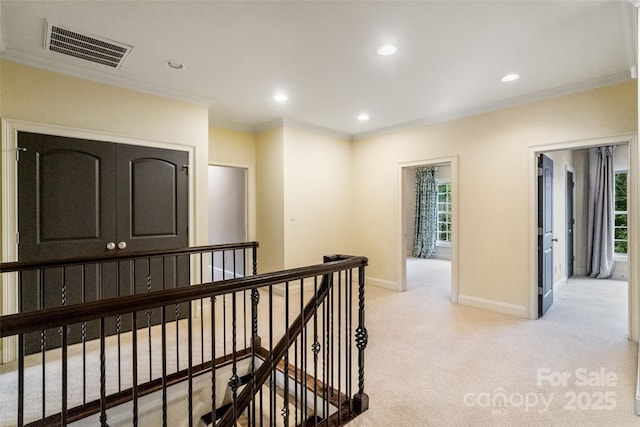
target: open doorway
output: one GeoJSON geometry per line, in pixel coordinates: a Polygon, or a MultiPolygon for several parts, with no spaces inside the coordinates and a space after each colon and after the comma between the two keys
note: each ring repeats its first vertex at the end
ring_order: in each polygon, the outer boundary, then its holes
{"type": "Polygon", "coordinates": [[[550,237],[552,256],[538,254],[536,284],[535,311],[538,317],[547,316],[546,309],[552,314],[560,310],[566,310],[563,316],[573,311],[579,316],[590,310],[601,310],[592,314],[611,321],[615,318],[622,336],[627,335],[633,339],[634,322],[633,315],[635,281],[630,281],[629,247],[633,244],[634,231],[631,226],[631,216],[635,215],[632,195],[626,184],[626,176],[637,167],[630,152],[636,152],[635,138],[617,140],[606,140],[597,145],[593,142],[582,144],[574,143],[535,153],[537,161],[537,241],[538,251],[545,246],[541,240],[546,234],[547,224],[540,226],[540,218],[551,219],[550,237]],[[605,151],[611,160],[605,167],[611,176],[609,193],[612,197],[611,217],[604,220],[593,220],[593,213],[596,209],[594,202],[595,175],[589,171],[594,168],[598,156],[602,157],[605,151]],[[595,236],[593,222],[608,224],[602,232],[610,236],[610,255],[591,255],[602,238],[595,236]],[[551,163],[551,179],[540,181],[547,175],[540,159],[551,163]],[[552,303],[546,299],[542,301],[540,295],[546,288],[551,290],[552,303]],[[610,260],[598,261],[608,256],[610,260]]]}
{"type": "MultiPolygon", "coordinates": [[[[209,218],[209,244],[224,244],[245,242],[248,238],[248,215],[247,178],[248,172],[246,168],[240,167],[209,165],[208,170],[209,218]]],[[[244,259],[239,252],[228,251],[216,254],[212,268],[214,279],[226,279],[243,276],[245,272],[244,259]]]]}
{"type": "Polygon", "coordinates": [[[402,290],[419,289],[427,290],[431,295],[457,302],[457,288],[455,284],[455,240],[456,236],[455,227],[455,190],[456,186],[455,173],[455,158],[451,158],[401,165],[401,193],[402,243],[401,254],[402,290]],[[424,208],[419,201],[421,196],[426,191],[420,183],[421,177],[424,173],[430,174],[428,214],[421,213],[424,208]],[[425,244],[415,231],[429,229],[429,243],[425,244]]]}

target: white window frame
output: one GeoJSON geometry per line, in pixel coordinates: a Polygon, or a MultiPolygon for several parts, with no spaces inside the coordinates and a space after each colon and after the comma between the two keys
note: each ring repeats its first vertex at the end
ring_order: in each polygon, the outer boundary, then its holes
{"type": "MultiPolygon", "coordinates": [[[[629,175],[627,170],[615,170],[614,173],[614,184],[616,180],[616,175],[623,173],[627,175],[627,210],[621,211],[615,210],[615,201],[614,204],[614,256],[618,258],[626,258],[628,255],[629,245],[629,241],[628,239],[629,235],[628,231],[629,223],[629,214],[628,207],[629,209],[628,200],[628,179],[629,175]],[[627,226],[625,227],[627,230],[627,240],[619,239],[615,239],[615,230],[622,227],[617,227],[615,224],[615,219],[617,215],[625,215],[627,218],[627,226]],[[627,245],[627,252],[623,253],[615,252],[615,243],[618,241],[626,241],[627,245]]],[[[615,194],[614,195],[614,201],[615,199],[615,194]]],[[[615,192],[615,187],[613,191],[615,192]]]]}
{"type": "Polygon", "coordinates": [[[450,179],[444,179],[442,180],[438,180],[437,184],[438,188],[437,215],[437,235],[436,246],[447,247],[451,246],[452,236],[452,220],[444,223],[448,225],[447,227],[449,236],[449,240],[440,240],[441,235],[440,226],[442,223],[440,220],[440,214],[448,214],[451,219],[452,212],[452,183],[450,179]],[[449,194],[449,202],[440,202],[440,194],[449,194]],[[448,193],[440,193],[440,185],[448,185],[448,193]],[[441,210],[441,204],[444,204],[446,210],[441,210]]]}

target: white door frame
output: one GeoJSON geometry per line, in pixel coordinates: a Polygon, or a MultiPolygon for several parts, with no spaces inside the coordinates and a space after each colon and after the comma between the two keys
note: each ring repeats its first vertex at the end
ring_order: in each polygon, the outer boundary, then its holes
{"type": "Polygon", "coordinates": [[[454,156],[428,159],[418,161],[404,162],[398,164],[399,189],[399,235],[400,235],[398,252],[398,269],[399,273],[398,282],[400,291],[407,291],[406,253],[407,241],[404,218],[405,216],[404,189],[404,177],[405,169],[413,167],[448,164],[451,165],[452,219],[451,266],[451,302],[458,304],[458,228],[457,223],[458,213],[458,155],[454,156]]]}
{"type": "Polygon", "coordinates": [[[629,150],[628,206],[629,224],[628,233],[629,237],[628,248],[629,275],[628,282],[628,324],[629,340],[638,341],[638,286],[639,272],[638,263],[640,259],[638,251],[640,238],[640,228],[638,224],[639,177],[638,172],[640,161],[638,147],[638,139],[636,134],[625,134],[616,136],[595,139],[559,142],[551,144],[531,146],[528,148],[529,180],[529,259],[528,278],[529,282],[528,303],[529,318],[534,319],[538,318],[537,306],[538,302],[537,229],[537,158],[538,154],[551,151],[581,149],[600,146],[628,144],[629,150]]]}
{"type": "Polygon", "coordinates": [[[256,177],[255,164],[254,164],[220,161],[215,160],[213,161],[209,161],[208,166],[215,166],[241,168],[246,170],[246,186],[245,190],[246,198],[246,241],[256,241],[256,177]]]}
{"type": "MultiPolygon", "coordinates": [[[[195,146],[191,146],[159,141],[123,136],[99,131],[10,119],[2,119],[2,153],[0,165],[0,174],[2,178],[1,193],[2,206],[0,210],[2,217],[2,252],[1,262],[12,262],[18,259],[17,233],[18,229],[17,176],[17,166],[16,157],[18,153],[17,139],[19,131],[38,133],[66,137],[169,149],[188,153],[188,159],[191,170],[195,171],[195,146]]],[[[4,274],[0,279],[2,283],[2,315],[18,312],[18,298],[16,286],[16,281],[4,274]]],[[[188,217],[189,235],[189,245],[193,247],[197,233],[195,225],[195,173],[189,173],[188,217]]],[[[15,359],[17,355],[17,339],[10,337],[3,340],[2,352],[0,359],[0,363],[7,363],[15,359]]]]}

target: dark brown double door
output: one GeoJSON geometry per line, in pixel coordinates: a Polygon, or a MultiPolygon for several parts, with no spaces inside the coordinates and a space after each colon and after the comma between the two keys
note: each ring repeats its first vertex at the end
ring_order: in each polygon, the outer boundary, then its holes
{"type": "MultiPolygon", "coordinates": [[[[35,261],[187,247],[188,243],[188,153],[180,151],[21,132],[19,132],[18,197],[19,261],[35,261]]],[[[47,270],[42,274],[33,271],[22,278],[21,311],[27,311],[179,286],[188,284],[188,260],[171,258],[167,260],[160,259],[117,262],[47,270]]],[[[72,326],[68,337],[71,343],[99,336],[98,323],[72,326]]],[[[130,316],[107,321],[107,333],[111,334],[131,328],[130,316]]],[[[46,331],[43,347],[50,348],[60,345],[59,331],[46,331]]],[[[30,353],[41,349],[41,333],[26,338],[26,351],[30,353]]],[[[159,313],[138,316],[139,327],[157,323],[159,313]]],[[[185,308],[176,310],[181,318],[187,312],[185,308]]]]}

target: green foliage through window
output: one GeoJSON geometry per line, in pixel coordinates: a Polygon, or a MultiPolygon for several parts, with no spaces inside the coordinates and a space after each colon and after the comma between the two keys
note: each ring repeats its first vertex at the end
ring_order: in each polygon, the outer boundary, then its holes
{"type": "Polygon", "coordinates": [[[615,172],[615,186],[614,190],[615,194],[615,209],[614,213],[615,217],[614,228],[614,252],[620,254],[627,254],[628,238],[628,231],[627,224],[628,220],[627,195],[627,172],[615,172]]]}
{"type": "Polygon", "coordinates": [[[437,240],[441,242],[451,242],[451,183],[447,181],[440,181],[438,185],[437,226],[437,240]]]}

